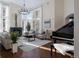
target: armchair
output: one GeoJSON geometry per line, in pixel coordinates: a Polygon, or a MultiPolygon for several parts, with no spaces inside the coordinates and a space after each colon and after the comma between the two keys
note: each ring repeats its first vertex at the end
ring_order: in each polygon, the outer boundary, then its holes
{"type": "Polygon", "coordinates": [[[6,49],[11,49],[11,44],[12,42],[10,38],[10,34],[6,32],[4,32],[0,34],[1,41],[1,45],[6,49]]]}

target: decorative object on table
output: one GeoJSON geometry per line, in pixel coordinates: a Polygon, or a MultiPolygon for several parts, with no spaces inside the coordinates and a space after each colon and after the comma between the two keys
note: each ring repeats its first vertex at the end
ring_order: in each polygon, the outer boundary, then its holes
{"type": "Polygon", "coordinates": [[[17,40],[18,40],[17,36],[18,38],[18,33],[16,32],[11,32],[11,36],[12,44],[12,51],[13,53],[17,53],[18,49],[17,40]]]}

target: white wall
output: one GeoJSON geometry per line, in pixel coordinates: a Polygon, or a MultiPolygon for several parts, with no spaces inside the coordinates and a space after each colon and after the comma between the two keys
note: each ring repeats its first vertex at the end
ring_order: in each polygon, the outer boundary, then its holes
{"type": "Polygon", "coordinates": [[[3,32],[3,20],[1,19],[5,18],[1,15],[3,15],[3,7],[5,7],[7,12],[5,13],[6,17],[5,15],[6,19],[5,21],[7,22],[5,22],[6,26],[5,27],[5,31],[9,31],[10,25],[10,24],[9,20],[10,22],[9,17],[9,9],[8,5],[4,4],[0,2],[0,32],[3,32]],[[1,13],[1,11],[2,11],[2,12],[1,13]]]}
{"type": "MultiPolygon", "coordinates": [[[[47,30],[51,30],[54,31],[58,29],[64,25],[64,0],[50,0],[47,4],[43,5],[43,22],[48,19],[51,19],[52,21],[51,21],[51,25],[52,27],[47,30]]],[[[44,30],[46,30],[46,28],[44,28],[44,26],[43,26],[44,30]]],[[[44,24],[43,25],[44,25],[44,24]]]]}
{"type": "Polygon", "coordinates": [[[74,33],[75,31],[74,35],[75,34],[74,38],[75,37],[74,41],[75,39],[75,57],[78,58],[79,58],[79,0],[74,0],[75,2],[75,9],[74,7],[75,11],[75,26],[74,30],[75,28],[74,33]]]}
{"type": "MultiPolygon", "coordinates": [[[[0,12],[0,31],[1,33],[3,30],[3,26],[2,21],[3,23],[2,19],[2,15],[1,17],[2,13],[0,12]]],[[[2,11],[1,6],[2,8],[2,4],[0,4],[0,11],[1,11],[2,11]]]]}
{"type": "Polygon", "coordinates": [[[44,4],[43,7],[43,11],[42,9],[43,13],[43,16],[42,14],[43,18],[43,30],[45,30],[48,28],[44,27],[44,21],[50,19],[51,19],[51,28],[48,29],[49,30],[54,30],[54,0],[50,0],[49,2],[44,4]]]}
{"type": "Polygon", "coordinates": [[[17,14],[17,19],[18,27],[22,26],[21,25],[21,18],[19,14],[18,15],[20,8],[20,7],[16,5],[9,5],[10,7],[10,14],[9,12],[10,18],[10,27],[14,27],[15,25],[15,14],[17,14]]]}
{"type": "MultiPolygon", "coordinates": [[[[60,28],[65,25],[66,22],[65,19],[69,14],[74,13],[74,0],[50,0],[49,3],[50,4],[45,4],[43,7],[43,22],[47,19],[51,18],[52,19],[52,23],[51,26],[52,24],[51,30],[56,30],[60,28]]],[[[43,25],[44,25],[44,24],[43,23],[43,25]]],[[[45,29],[45,28],[44,27],[44,29],[45,29]]]]}
{"type": "Polygon", "coordinates": [[[32,27],[33,25],[32,29],[35,30],[38,28],[40,30],[38,30],[40,34],[42,31],[42,7],[40,7],[38,8],[34,10],[33,10],[32,14],[33,12],[33,21],[37,24],[38,22],[38,25],[33,26],[34,24],[32,22],[32,27]],[[36,10],[38,13],[38,15],[36,15],[36,10]]]}
{"type": "Polygon", "coordinates": [[[64,25],[64,0],[55,0],[55,23],[54,27],[55,25],[55,30],[59,29],[60,28],[64,25]]]}
{"type": "MultiPolygon", "coordinates": [[[[53,32],[54,28],[54,0],[49,0],[48,3],[45,3],[41,6],[35,10],[33,11],[34,13],[32,14],[36,13],[34,11],[39,11],[40,15],[39,13],[40,26],[40,30],[41,32],[46,30],[49,29],[47,30],[52,30],[53,32]],[[51,28],[47,29],[49,28],[44,27],[44,21],[48,20],[51,19],[51,28]]],[[[35,19],[36,21],[36,18],[35,19]]]]}
{"type": "Polygon", "coordinates": [[[66,16],[72,13],[74,13],[74,0],[64,0],[64,17],[68,17],[66,16]]]}
{"type": "Polygon", "coordinates": [[[9,6],[9,17],[10,23],[10,27],[14,27],[15,25],[15,13],[18,14],[18,17],[17,15],[18,19],[17,17],[18,25],[18,27],[22,26],[21,22],[21,18],[19,14],[17,13],[20,13],[17,11],[19,11],[21,7],[18,5],[13,3],[9,3],[11,2],[7,0],[8,1],[2,0],[0,2],[5,5],[9,6]]]}

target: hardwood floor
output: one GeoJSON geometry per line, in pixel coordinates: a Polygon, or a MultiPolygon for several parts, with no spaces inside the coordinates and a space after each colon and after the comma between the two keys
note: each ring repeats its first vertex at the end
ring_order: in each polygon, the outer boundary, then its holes
{"type": "MultiPolygon", "coordinates": [[[[58,53],[57,53],[53,55],[51,56],[53,57],[51,57],[50,52],[50,44],[52,43],[49,43],[39,48],[36,48],[29,52],[25,52],[20,49],[18,51],[16,54],[12,54],[11,50],[5,50],[5,49],[1,47],[0,50],[0,58],[65,58],[70,58],[70,57],[66,55],[64,56],[58,53]]],[[[54,53],[53,51],[52,53],[54,53]]]]}

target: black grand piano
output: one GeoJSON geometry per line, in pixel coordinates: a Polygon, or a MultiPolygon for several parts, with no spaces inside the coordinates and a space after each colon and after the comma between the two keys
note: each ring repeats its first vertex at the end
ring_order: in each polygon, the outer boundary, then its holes
{"type": "MultiPolygon", "coordinates": [[[[52,37],[54,40],[55,43],[57,39],[58,40],[61,40],[71,42],[74,42],[74,21],[73,20],[71,21],[67,24],[65,25],[61,28],[53,32],[52,33],[52,37]]],[[[69,19],[74,19],[74,15],[70,15],[66,18],[69,19]]],[[[73,43],[73,44],[74,44],[75,43],[73,43]]]]}
{"type": "MultiPolygon", "coordinates": [[[[65,25],[59,29],[53,32],[52,31],[52,36],[51,37],[53,41],[53,43],[59,43],[61,40],[63,44],[64,43],[65,43],[69,45],[74,46],[74,14],[70,14],[72,15],[67,15],[69,16],[65,19],[69,20],[67,19],[73,19],[70,21],[65,25]]],[[[72,50],[68,50],[70,51],[65,51],[71,56],[69,57],[73,57],[74,53],[74,51],[72,50]]],[[[53,48],[57,49],[54,47],[55,46],[51,44],[51,57],[52,55],[52,48],[53,48]]]]}

